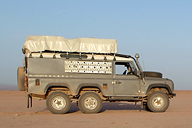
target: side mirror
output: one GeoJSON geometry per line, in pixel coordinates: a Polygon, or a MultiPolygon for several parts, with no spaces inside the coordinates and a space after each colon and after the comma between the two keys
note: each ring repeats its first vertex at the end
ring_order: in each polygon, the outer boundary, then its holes
{"type": "Polygon", "coordinates": [[[24,51],[26,50],[22,48],[22,53],[25,54],[26,52],[24,51]]]}
{"type": "Polygon", "coordinates": [[[141,56],[138,54],[139,53],[135,54],[135,58],[137,58],[137,59],[141,56]]]}

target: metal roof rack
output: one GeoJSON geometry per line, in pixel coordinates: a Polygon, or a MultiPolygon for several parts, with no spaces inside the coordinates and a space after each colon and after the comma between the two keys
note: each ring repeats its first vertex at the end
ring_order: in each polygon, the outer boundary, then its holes
{"type": "Polygon", "coordinates": [[[33,52],[32,51],[29,55],[29,57],[33,57],[32,56],[33,53],[38,53],[41,55],[38,57],[43,58],[43,55],[41,54],[46,53],[53,53],[52,57],[55,58],[56,58],[56,53],[59,53],[61,58],[67,58],[65,59],[74,58],[85,59],[89,56],[86,55],[90,55],[92,56],[91,59],[94,60],[95,60],[95,57],[93,56],[97,55],[101,55],[105,56],[103,58],[103,60],[107,60],[107,56],[114,56],[113,59],[115,61],[116,61],[116,57],[128,58],[132,58],[134,59],[132,56],[128,55],[121,54],[111,53],[93,53],[87,52],[89,53],[85,52],[72,52],[56,51],[51,51],[45,50],[47,51],[33,52]]]}

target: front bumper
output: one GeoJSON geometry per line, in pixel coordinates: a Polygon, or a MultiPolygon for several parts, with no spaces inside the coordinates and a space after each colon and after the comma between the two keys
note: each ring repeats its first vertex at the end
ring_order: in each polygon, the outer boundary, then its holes
{"type": "Polygon", "coordinates": [[[169,94],[171,98],[176,97],[176,93],[172,93],[170,94],[169,94]]]}

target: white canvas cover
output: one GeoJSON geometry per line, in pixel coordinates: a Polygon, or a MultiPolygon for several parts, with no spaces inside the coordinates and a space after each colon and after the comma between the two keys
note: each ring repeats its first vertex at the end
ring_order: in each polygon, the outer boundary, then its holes
{"type": "Polygon", "coordinates": [[[57,36],[28,36],[25,43],[23,47],[28,53],[33,52],[38,52],[47,50],[52,51],[72,52],[78,52],[95,53],[117,53],[117,41],[114,39],[107,39],[89,38],[83,38],[71,39],[67,39],[63,37],[57,36]]]}

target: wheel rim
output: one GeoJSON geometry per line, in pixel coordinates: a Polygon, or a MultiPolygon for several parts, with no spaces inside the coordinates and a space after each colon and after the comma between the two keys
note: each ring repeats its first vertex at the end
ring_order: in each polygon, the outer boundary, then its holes
{"type": "Polygon", "coordinates": [[[84,104],[84,105],[87,109],[92,110],[96,108],[98,104],[97,100],[93,97],[89,97],[85,99],[84,104]]]}
{"type": "Polygon", "coordinates": [[[154,97],[152,100],[152,105],[156,108],[162,108],[164,106],[165,102],[163,98],[161,97],[154,97]]]}
{"type": "Polygon", "coordinates": [[[60,96],[56,96],[58,97],[54,97],[52,100],[52,104],[53,108],[57,110],[61,110],[61,109],[65,108],[66,104],[66,100],[62,97],[60,96]]]}

